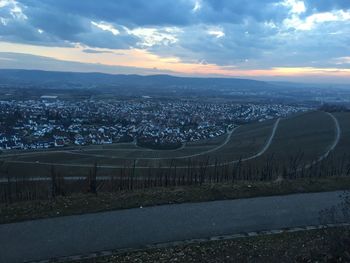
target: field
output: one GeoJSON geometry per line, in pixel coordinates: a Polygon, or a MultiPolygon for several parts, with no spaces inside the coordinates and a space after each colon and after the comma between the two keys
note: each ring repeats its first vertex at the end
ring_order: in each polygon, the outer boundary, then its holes
{"type": "Polygon", "coordinates": [[[335,113],[334,115],[337,119],[339,121],[341,132],[340,140],[338,144],[335,149],[335,153],[339,159],[340,158],[344,155],[349,154],[350,154],[349,145],[350,147],[350,113],[335,113]]]}
{"type": "Polygon", "coordinates": [[[350,176],[350,161],[349,157],[350,139],[350,113],[330,113],[315,111],[295,115],[288,118],[252,123],[237,127],[220,137],[208,140],[189,143],[176,150],[154,150],[142,148],[133,143],[116,144],[112,145],[63,148],[59,150],[54,149],[38,152],[23,151],[2,153],[0,160],[0,202],[22,201],[52,198],[57,195],[62,195],[86,192],[114,192],[163,187],[173,187],[223,183],[235,183],[241,181],[279,182],[285,180],[341,176],[350,176]]]}
{"type": "Polygon", "coordinates": [[[95,163],[102,174],[108,174],[112,171],[131,166],[137,170],[146,170],[158,168],[167,169],[175,166],[179,169],[185,169],[191,166],[212,168],[217,164],[233,165],[239,162],[257,165],[263,165],[269,157],[281,164],[289,163],[294,158],[301,158],[305,165],[326,156],[330,150],[339,157],[345,155],[350,144],[350,122],[349,113],[337,113],[333,116],[338,120],[341,131],[339,142],[336,142],[337,132],[335,122],[329,114],[322,112],[309,112],[303,114],[299,114],[286,119],[258,122],[240,126],[220,137],[186,144],[182,148],[175,150],[154,150],[138,147],[133,143],[129,143],[99,146],[93,146],[36,152],[3,153],[0,158],[6,163],[9,174],[19,177],[33,177],[44,174],[48,176],[53,165],[66,176],[85,176],[95,163]],[[336,147],[331,149],[332,145],[336,147]]]}
{"type": "Polygon", "coordinates": [[[66,170],[68,174],[75,175],[79,174],[80,172],[84,173],[96,163],[105,170],[118,169],[135,164],[137,168],[160,167],[166,168],[171,165],[181,167],[187,167],[188,162],[203,162],[209,160],[209,164],[213,165],[216,159],[222,162],[229,162],[237,160],[241,157],[248,157],[259,151],[264,145],[267,139],[270,135],[275,121],[269,121],[262,123],[254,123],[238,127],[225,135],[220,137],[203,141],[189,143],[177,150],[152,150],[139,147],[131,143],[129,144],[101,146],[93,146],[84,148],[56,151],[26,152],[21,152],[14,154],[3,154],[1,158],[9,163],[9,169],[19,176],[24,171],[29,172],[27,176],[34,176],[42,172],[47,173],[52,165],[56,165],[59,169],[66,170]]]}
{"type": "Polygon", "coordinates": [[[292,117],[281,121],[275,136],[270,146],[263,156],[253,162],[264,164],[269,159],[271,160],[282,169],[282,166],[294,166],[302,167],[310,165],[312,163],[318,163],[328,156],[329,153],[335,151],[335,147],[339,146],[338,132],[336,124],[336,120],[331,117],[333,116],[323,112],[314,112],[292,117]]]}

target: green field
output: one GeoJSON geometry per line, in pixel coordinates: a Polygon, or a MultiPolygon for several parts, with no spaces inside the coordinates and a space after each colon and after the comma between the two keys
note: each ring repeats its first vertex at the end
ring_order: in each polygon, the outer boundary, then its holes
{"type": "Polygon", "coordinates": [[[296,159],[300,158],[301,162],[305,164],[311,163],[319,158],[327,152],[334,141],[336,136],[336,132],[335,123],[329,115],[323,112],[313,112],[300,115],[298,115],[281,121],[272,144],[266,152],[260,159],[263,163],[267,158],[272,157],[281,165],[292,162],[296,159]]]}
{"type": "Polygon", "coordinates": [[[335,153],[338,158],[340,158],[344,155],[349,155],[350,153],[350,112],[346,112],[348,113],[335,113],[334,115],[337,119],[339,122],[341,130],[341,135],[340,140],[338,144],[335,149],[335,153]]]}
{"type": "MultiPolygon", "coordinates": [[[[76,176],[85,175],[95,162],[104,174],[110,173],[111,171],[134,166],[142,170],[161,167],[165,169],[170,167],[186,168],[189,164],[213,167],[216,162],[223,164],[234,164],[241,160],[246,163],[254,163],[254,165],[263,165],[267,158],[272,157],[281,164],[289,162],[296,156],[301,156],[304,163],[310,163],[325,155],[335,141],[337,132],[335,122],[330,115],[324,112],[309,112],[302,114],[298,114],[282,120],[278,123],[274,120],[243,125],[220,137],[186,144],[182,148],[174,150],[154,150],[138,147],[133,143],[115,144],[111,145],[64,148],[60,150],[52,150],[37,152],[6,152],[2,154],[1,159],[6,162],[10,174],[18,176],[36,176],[49,173],[52,166],[57,166],[57,169],[67,176],[72,175],[76,176]]],[[[341,131],[340,139],[332,152],[335,156],[342,156],[347,153],[350,146],[350,113],[336,113],[332,115],[338,120],[341,131]]]]}

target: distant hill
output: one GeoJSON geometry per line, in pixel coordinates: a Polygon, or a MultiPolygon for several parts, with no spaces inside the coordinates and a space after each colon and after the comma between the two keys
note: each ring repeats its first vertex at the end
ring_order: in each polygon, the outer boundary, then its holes
{"type": "Polygon", "coordinates": [[[0,69],[0,94],[10,94],[14,97],[23,99],[34,98],[43,95],[58,95],[65,98],[99,96],[105,98],[112,96],[125,97],[140,97],[144,96],[168,98],[221,98],[230,99],[238,102],[289,103],[303,102],[314,104],[318,107],[320,103],[328,102],[333,104],[346,103],[350,100],[350,93],[347,87],[333,85],[331,89],[328,85],[305,84],[286,82],[267,82],[248,79],[234,78],[219,78],[181,77],[164,74],[147,75],[127,74],[87,73],[16,69],[0,69]]]}
{"type": "Polygon", "coordinates": [[[101,87],[109,86],[110,87],[151,87],[155,88],[160,87],[164,88],[169,87],[178,87],[195,89],[199,89],[236,88],[253,89],[272,88],[273,85],[266,82],[246,79],[230,78],[203,78],[181,77],[177,77],[169,75],[152,75],[148,76],[134,75],[118,75],[99,73],[87,73],[65,72],[44,71],[36,70],[1,69],[0,69],[0,85],[18,85],[22,87],[32,87],[37,85],[48,88],[51,87],[57,88],[76,87],[82,88],[101,87]]]}

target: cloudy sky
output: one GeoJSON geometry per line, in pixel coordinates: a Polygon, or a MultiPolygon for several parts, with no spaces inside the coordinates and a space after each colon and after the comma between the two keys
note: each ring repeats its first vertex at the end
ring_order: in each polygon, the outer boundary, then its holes
{"type": "Polygon", "coordinates": [[[0,67],[34,68],[60,70],[66,62],[69,70],[82,71],[126,72],[150,74],[156,72],[196,76],[235,76],[262,79],[343,82],[350,83],[350,0],[98,0],[0,0],[0,67]]]}

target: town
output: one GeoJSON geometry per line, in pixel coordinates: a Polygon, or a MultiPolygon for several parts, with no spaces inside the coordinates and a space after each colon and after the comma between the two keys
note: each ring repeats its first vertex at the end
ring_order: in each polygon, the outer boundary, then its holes
{"type": "Polygon", "coordinates": [[[53,96],[43,96],[39,99],[33,100],[22,100],[0,101],[0,150],[20,149],[24,150],[33,149],[42,149],[78,145],[76,146],[130,142],[134,142],[141,146],[167,149],[181,147],[184,143],[217,137],[224,134],[235,126],[254,121],[263,121],[280,117],[285,117],[294,113],[309,110],[304,106],[296,106],[277,104],[253,104],[209,103],[202,101],[170,100],[162,100],[147,98],[124,100],[95,100],[91,99],[78,101],[61,100],[53,96]]]}

